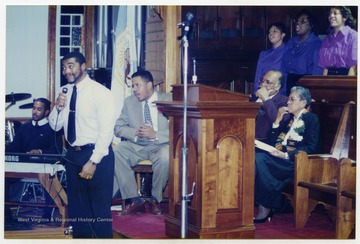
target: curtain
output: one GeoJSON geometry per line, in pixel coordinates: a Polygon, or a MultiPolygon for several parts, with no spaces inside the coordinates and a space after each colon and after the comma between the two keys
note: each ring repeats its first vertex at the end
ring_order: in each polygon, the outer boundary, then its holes
{"type": "Polygon", "coordinates": [[[140,54],[141,40],[141,6],[114,6],[113,10],[114,32],[113,60],[111,90],[113,93],[118,107],[117,116],[119,116],[123,105],[124,99],[131,94],[131,79],[129,79],[133,73],[137,71],[140,54]]]}

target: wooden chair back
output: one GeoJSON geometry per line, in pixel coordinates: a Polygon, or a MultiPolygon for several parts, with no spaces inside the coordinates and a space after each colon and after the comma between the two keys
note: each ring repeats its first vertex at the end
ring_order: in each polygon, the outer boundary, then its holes
{"type": "Polygon", "coordinates": [[[333,157],[338,159],[342,158],[346,158],[350,156],[349,155],[350,141],[355,138],[353,138],[356,133],[352,134],[351,131],[352,127],[353,119],[356,118],[356,114],[354,117],[354,114],[356,109],[355,102],[351,101],[345,105],[335,137],[330,153],[333,157]]]}

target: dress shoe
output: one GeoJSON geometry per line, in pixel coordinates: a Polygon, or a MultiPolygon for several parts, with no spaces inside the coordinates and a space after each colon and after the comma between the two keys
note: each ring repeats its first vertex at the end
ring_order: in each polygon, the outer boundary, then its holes
{"type": "Polygon", "coordinates": [[[122,205],[123,204],[123,200],[120,198],[113,198],[111,204],[111,206],[122,205]]]}
{"type": "Polygon", "coordinates": [[[267,221],[268,220],[270,222],[273,215],[273,211],[271,209],[270,211],[266,217],[259,219],[255,219],[254,217],[254,224],[261,223],[263,223],[267,221]]]}
{"type": "Polygon", "coordinates": [[[151,211],[152,214],[155,215],[163,215],[163,210],[162,210],[160,205],[157,200],[156,200],[152,198],[151,198],[149,202],[150,207],[151,211]]]}
{"type": "Polygon", "coordinates": [[[142,202],[142,204],[138,204],[132,203],[131,204],[126,206],[120,213],[119,211],[119,215],[123,216],[125,215],[129,215],[140,214],[145,213],[145,206],[142,202]]]}

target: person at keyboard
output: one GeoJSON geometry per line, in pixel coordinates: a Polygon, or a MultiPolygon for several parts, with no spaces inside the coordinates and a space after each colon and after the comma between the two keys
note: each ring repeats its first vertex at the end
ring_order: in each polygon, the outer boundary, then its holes
{"type": "MultiPolygon", "coordinates": [[[[32,115],[32,119],[26,122],[21,126],[16,134],[15,133],[14,139],[11,143],[7,145],[5,149],[6,153],[12,152],[17,153],[42,154],[62,154],[62,131],[55,133],[50,126],[47,118],[50,112],[50,108],[51,102],[45,98],[38,98],[33,101],[32,115]]],[[[5,202],[15,199],[20,199],[20,195],[22,192],[22,183],[19,179],[11,178],[6,178],[5,183],[5,202]]],[[[5,205],[5,229],[11,229],[18,225],[12,217],[11,211],[9,205],[5,205]]],[[[48,218],[51,214],[51,208],[44,208],[44,218],[48,218]]],[[[46,193],[46,202],[50,204],[51,197],[46,193]]]]}
{"type": "Polygon", "coordinates": [[[55,133],[51,128],[48,122],[47,118],[50,112],[50,106],[51,102],[45,98],[38,98],[34,100],[32,111],[32,119],[23,124],[19,129],[19,131],[15,134],[14,139],[10,144],[6,146],[6,152],[26,153],[37,154],[62,154],[62,139],[61,132],[55,133]]]}

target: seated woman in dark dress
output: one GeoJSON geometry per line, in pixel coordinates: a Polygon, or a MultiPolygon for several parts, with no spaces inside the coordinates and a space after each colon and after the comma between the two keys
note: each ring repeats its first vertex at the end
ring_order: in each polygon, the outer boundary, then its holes
{"type": "Polygon", "coordinates": [[[270,152],[257,152],[255,156],[255,202],[259,205],[258,214],[254,219],[254,223],[262,223],[271,218],[273,214],[272,209],[280,209],[282,191],[286,184],[294,179],[294,157],[297,152],[301,150],[311,154],[319,152],[319,121],[317,116],[307,110],[311,102],[311,95],[308,89],[298,86],[294,86],[291,90],[287,104],[289,106],[280,108],[276,119],[272,127],[269,144],[277,148],[270,152]],[[283,121],[283,116],[288,113],[291,115],[287,121],[283,121]]]}

